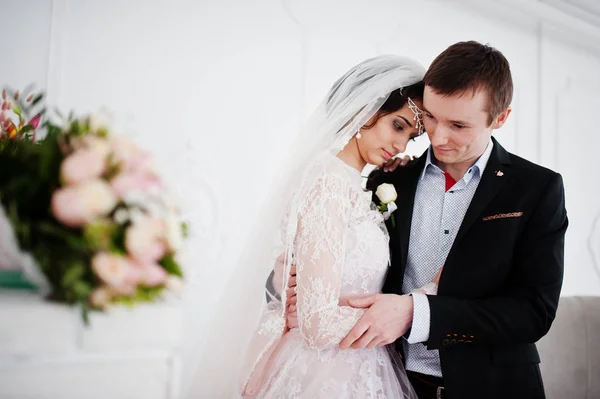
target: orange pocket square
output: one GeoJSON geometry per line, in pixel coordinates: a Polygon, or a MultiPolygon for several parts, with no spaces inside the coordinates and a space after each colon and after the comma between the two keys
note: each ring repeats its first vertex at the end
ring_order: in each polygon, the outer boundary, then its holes
{"type": "Polygon", "coordinates": [[[512,213],[508,213],[500,214],[489,216],[483,218],[483,221],[487,221],[499,219],[512,218],[517,218],[522,216],[524,212],[516,212],[512,213]]]}

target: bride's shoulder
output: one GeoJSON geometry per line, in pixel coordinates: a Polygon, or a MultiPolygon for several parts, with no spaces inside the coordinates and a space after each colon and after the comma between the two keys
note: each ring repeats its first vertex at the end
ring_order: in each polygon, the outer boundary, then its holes
{"type": "Polygon", "coordinates": [[[338,178],[349,179],[360,173],[348,165],[336,156],[328,154],[325,154],[315,159],[308,164],[305,170],[305,175],[319,176],[321,177],[338,178]]]}
{"type": "MultiPolygon", "coordinates": [[[[353,176],[348,170],[349,166],[344,163],[337,157],[330,155],[322,155],[305,165],[301,174],[301,178],[298,187],[300,192],[323,191],[329,191],[333,190],[345,192],[355,184],[355,180],[357,176],[353,176]]],[[[359,176],[358,170],[355,172],[359,176]]]]}

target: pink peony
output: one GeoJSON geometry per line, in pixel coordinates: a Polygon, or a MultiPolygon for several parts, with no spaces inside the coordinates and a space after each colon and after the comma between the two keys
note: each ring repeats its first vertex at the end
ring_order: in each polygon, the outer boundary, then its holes
{"type": "Polygon", "coordinates": [[[124,286],[126,284],[129,270],[132,267],[130,262],[125,257],[107,252],[99,252],[92,258],[91,263],[92,269],[99,279],[112,288],[124,286]]]}
{"type": "Polygon", "coordinates": [[[132,224],[127,229],[125,235],[125,246],[130,256],[137,261],[143,263],[149,263],[156,262],[164,256],[166,249],[162,239],[163,237],[163,223],[156,219],[146,218],[132,224]]]}
{"type": "Polygon", "coordinates": [[[111,138],[110,143],[115,162],[119,164],[122,169],[127,172],[143,172],[151,170],[151,158],[150,153],[137,146],[133,141],[126,137],[122,136],[115,136],[111,138]]]}
{"type": "Polygon", "coordinates": [[[168,275],[164,268],[159,265],[155,263],[145,263],[141,265],[142,274],[141,283],[149,287],[155,287],[164,284],[167,280],[168,275]]]}
{"type": "Polygon", "coordinates": [[[105,155],[100,152],[89,149],[81,149],[76,151],[64,159],[60,167],[61,177],[64,185],[73,185],[92,179],[99,177],[104,173],[107,164],[105,155]]]}
{"type": "Polygon", "coordinates": [[[139,264],[134,261],[135,260],[129,259],[129,261],[132,267],[128,270],[128,274],[126,280],[126,284],[129,285],[137,286],[142,280],[143,275],[143,271],[139,264]]]}
{"type": "Polygon", "coordinates": [[[99,179],[95,179],[75,186],[71,186],[60,189],[54,192],[51,201],[51,211],[55,218],[62,223],[67,226],[76,228],[90,222],[99,217],[107,215],[117,205],[117,199],[107,183],[99,179]]]}

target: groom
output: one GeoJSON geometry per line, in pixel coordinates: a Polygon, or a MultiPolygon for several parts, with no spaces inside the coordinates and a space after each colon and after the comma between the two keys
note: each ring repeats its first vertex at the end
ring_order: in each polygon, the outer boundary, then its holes
{"type": "Polygon", "coordinates": [[[491,135],[504,124],[511,111],[513,84],[508,61],[497,49],[475,42],[462,42],[450,46],[434,60],[425,76],[424,124],[432,146],[422,157],[391,173],[376,171],[369,177],[368,188],[374,191],[381,183],[392,183],[398,193],[395,227],[388,225],[392,263],[381,294],[351,302],[350,306],[369,309],[339,346],[354,349],[378,346],[394,342],[402,354],[409,377],[420,398],[479,399],[533,399],[545,397],[535,342],[547,333],[555,317],[563,277],[564,237],[568,222],[565,208],[563,183],[560,175],[507,152],[491,135]],[[403,295],[430,282],[443,266],[437,295],[403,295]]]}

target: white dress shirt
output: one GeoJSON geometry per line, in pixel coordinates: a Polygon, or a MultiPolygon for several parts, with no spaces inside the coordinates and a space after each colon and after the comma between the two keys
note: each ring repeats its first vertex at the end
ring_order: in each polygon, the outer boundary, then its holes
{"type": "MultiPolygon", "coordinates": [[[[494,143],[490,142],[481,156],[457,183],[447,191],[444,172],[434,163],[433,153],[431,147],[427,153],[426,164],[418,182],[415,195],[407,262],[404,277],[402,292],[406,294],[431,282],[435,275],[444,264],[477,188],[490,156],[494,143]]],[[[406,361],[406,369],[424,374],[442,377],[439,350],[428,350],[423,343],[429,339],[430,327],[430,314],[429,303],[425,294],[413,294],[414,302],[413,324],[408,339],[403,342],[406,361]]]]}

